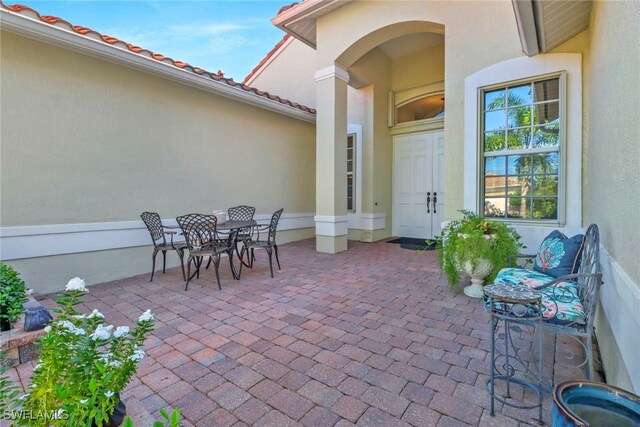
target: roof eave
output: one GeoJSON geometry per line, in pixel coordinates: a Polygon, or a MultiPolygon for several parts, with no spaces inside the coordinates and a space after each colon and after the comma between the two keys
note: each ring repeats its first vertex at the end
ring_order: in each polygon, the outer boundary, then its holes
{"type": "Polygon", "coordinates": [[[516,22],[523,52],[530,57],[536,55],[540,52],[538,41],[538,33],[532,0],[512,0],[513,9],[515,14],[516,22]]]}
{"type": "Polygon", "coordinates": [[[282,12],[271,20],[274,25],[306,44],[315,49],[316,47],[316,19],[338,8],[352,0],[305,0],[300,3],[282,12]],[[310,21],[310,25],[304,26],[299,30],[297,24],[304,21],[310,21]]]}
{"type": "Polygon", "coordinates": [[[316,119],[315,114],[259,96],[249,91],[243,90],[240,83],[234,86],[205,77],[150,58],[145,57],[82,35],[23,16],[11,12],[0,8],[0,28],[13,33],[55,45],[115,63],[147,72],[173,80],[177,82],[244,103],[275,112],[311,123],[315,123],[316,119]]]}

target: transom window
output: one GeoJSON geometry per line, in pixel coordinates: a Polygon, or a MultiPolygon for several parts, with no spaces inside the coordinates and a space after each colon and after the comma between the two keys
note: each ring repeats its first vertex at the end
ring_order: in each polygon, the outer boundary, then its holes
{"type": "Polygon", "coordinates": [[[560,76],[481,90],[482,107],[481,114],[482,185],[481,189],[484,202],[484,213],[486,217],[532,220],[559,220],[559,184],[561,173],[560,151],[562,130],[561,115],[560,76]]]}

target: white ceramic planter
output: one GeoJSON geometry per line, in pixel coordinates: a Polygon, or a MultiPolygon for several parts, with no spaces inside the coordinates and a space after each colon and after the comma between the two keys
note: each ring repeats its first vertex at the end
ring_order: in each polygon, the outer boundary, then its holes
{"type": "Polygon", "coordinates": [[[459,263],[460,269],[471,277],[471,285],[464,288],[465,295],[475,298],[483,298],[483,279],[492,271],[492,266],[490,261],[485,259],[478,259],[474,267],[471,262],[467,261],[463,263],[459,263]]]}

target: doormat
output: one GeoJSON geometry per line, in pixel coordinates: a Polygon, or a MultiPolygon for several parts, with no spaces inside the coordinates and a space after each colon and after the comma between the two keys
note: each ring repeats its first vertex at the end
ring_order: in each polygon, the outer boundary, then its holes
{"type": "Polygon", "coordinates": [[[413,250],[432,250],[436,249],[436,241],[431,239],[423,239],[415,238],[401,237],[385,242],[387,243],[400,244],[401,248],[413,250]]]}

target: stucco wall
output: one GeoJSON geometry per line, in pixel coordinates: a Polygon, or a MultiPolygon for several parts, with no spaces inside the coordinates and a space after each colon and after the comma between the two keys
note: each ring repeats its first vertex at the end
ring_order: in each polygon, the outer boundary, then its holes
{"type": "Polygon", "coordinates": [[[261,90],[269,92],[315,109],[316,101],[316,92],[314,82],[314,75],[317,70],[315,56],[317,51],[296,39],[290,38],[269,61],[268,66],[252,77],[248,84],[261,90]]]}
{"type": "Polygon", "coordinates": [[[464,111],[463,106],[465,77],[492,64],[522,55],[511,1],[502,0],[491,2],[446,2],[442,1],[424,2],[352,2],[319,19],[317,25],[318,51],[318,63],[322,65],[338,59],[347,61],[356,51],[361,39],[367,38],[366,43],[381,41],[392,34],[383,35],[376,29],[389,28],[391,32],[396,31],[398,36],[409,28],[413,29],[424,28],[420,23],[429,22],[436,28],[438,23],[444,25],[445,37],[444,55],[446,112],[445,123],[445,191],[447,195],[446,218],[454,218],[463,206],[463,136],[464,111]],[[375,38],[366,36],[376,31],[375,38]],[[396,26],[397,23],[406,23],[402,26],[396,26]]]}
{"type": "Polygon", "coordinates": [[[584,68],[589,71],[590,82],[586,90],[588,94],[588,131],[589,137],[585,175],[586,200],[585,222],[598,224],[601,238],[604,281],[601,300],[603,305],[597,324],[598,337],[609,382],[640,392],[640,345],[637,338],[640,327],[640,264],[637,257],[640,252],[640,176],[638,162],[640,158],[640,77],[640,3],[631,1],[612,2],[598,1],[593,3],[589,29],[590,57],[584,68]]]}
{"type": "MultiPolygon", "coordinates": [[[[257,213],[268,214],[281,207],[290,212],[315,212],[315,129],[314,125],[188,87],[172,81],[2,31],[1,61],[1,226],[5,227],[123,221],[136,221],[143,210],[158,211],[164,219],[191,212],[206,212],[240,204],[256,205],[257,213]]],[[[102,280],[127,276],[150,271],[149,254],[136,250],[128,250],[132,257],[115,255],[108,259],[118,259],[117,265],[104,265],[100,254],[77,256],[92,265],[84,273],[102,280]]],[[[48,263],[11,261],[20,268],[31,286],[41,291],[59,289],[69,277],[79,274],[77,268],[53,273],[45,280],[41,271],[48,263]]],[[[291,234],[296,238],[311,236],[314,230],[308,229],[304,236],[291,234]]],[[[74,256],[66,256],[68,266],[75,265],[74,256]]]]}
{"type": "Polygon", "coordinates": [[[442,44],[425,49],[394,59],[392,64],[391,85],[391,89],[395,91],[406,89],[438,81],[443,81],[445,76],[445,69],[444,58],[445,46],[442,44]]]}

